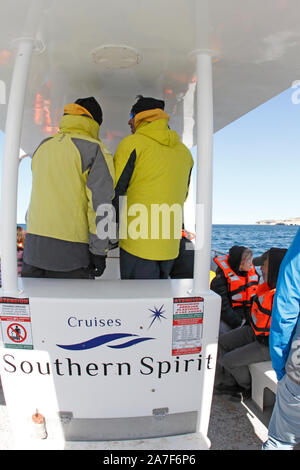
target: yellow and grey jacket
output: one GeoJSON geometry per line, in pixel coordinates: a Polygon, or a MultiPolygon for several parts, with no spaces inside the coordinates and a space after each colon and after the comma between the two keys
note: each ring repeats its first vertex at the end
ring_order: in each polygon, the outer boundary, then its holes
{"type": "MultiPolygon", "coordinates": [[[[97,255],[105,255],[108,250],[109,239],[101,239],[97,236],[96,228],[99,218],[95,215],[100,204],[110,204],[114,195],[114,169],[112,156],[108,150],[98,138],[99,124],[88,116],[77,114],[65,114],[61,120],[58,133],[42,142],[33,155],[32,164],[32,188],[31,199],[27,217],[27,232],[24,255],[24,262],[47,270],[66,271],[89,266],[90,252],[97,255]]],[[[76,112],[76,105],[72,104],[70,108],[65,107],[65,112],[76,112]]]]}
{"type": "Polygon", "coordinates": [[[135,117],[135,124],[136,132],[122,140],[117,149],[114,158],[116,176],[115,197],[113,203],[118,214],[120,203],[119,196],[125,196],[120,216],[119,241],[119,246],[126,251],[138,257],[151,260],[164,260],[173,259],[178,256],[181,236],[183,205],[188,193],[190,175],[193,164],[193,159],[190,152],[184,144],[180,142],[178,134],[168,128],[168,122],[169,116],[161,109],[139,112],[135,117]]]}

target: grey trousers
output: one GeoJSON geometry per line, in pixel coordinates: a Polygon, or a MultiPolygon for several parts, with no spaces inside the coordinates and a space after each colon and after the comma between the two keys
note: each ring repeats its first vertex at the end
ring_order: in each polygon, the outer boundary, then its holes
{"type": "Polygon", "coordinates": [[[47,270],[27,264],[23,261],[21,277],[42,278],[56,278],[63,279],[61,278],[76,279],[94,279],[94,276],[90,268],[80,268],[75,270],[64,272],[47,270]]]}
{"type": "Polygon", "coordinates": [[[286,375],[278,382],[276,397],[276,401],[273,410],[271,419],[269,423],[269,427],[268,431],[269,437],[263,446],[263,450],[292,450],[296,443],[300,443],[300,386],[294,382],[286,375]]]}
{"type": "Polygon", "coordinates": [[[244,325],[243,327],[237,328],[224,334],[219,337],[219,341],[218,358],[216,372],[216,385],[222,384],[226,386],[232,386],[236,385],[249,390],[251,386],[251,377],[248,365],[255,362],[270,361],[269,347],[263,344],[258,341],[252,327],[248,325],[244,325]]]}

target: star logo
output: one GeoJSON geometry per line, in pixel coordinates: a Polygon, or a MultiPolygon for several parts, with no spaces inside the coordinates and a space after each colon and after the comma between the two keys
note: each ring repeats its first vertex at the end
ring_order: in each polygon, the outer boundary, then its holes
{"type": "Polygon", "coordinates": [[[152,321],[148,329],[150,329],[154,322],[157,320],[161,321],[161,318],[167,319],[166,318],[163,314],[165,311],[166,310],[162,310],[164,306],[163,304],[158,310],[154,305],[154,310],[150,309],[148,310],[153,314],[149,317],[152,318],[152,321]]]}

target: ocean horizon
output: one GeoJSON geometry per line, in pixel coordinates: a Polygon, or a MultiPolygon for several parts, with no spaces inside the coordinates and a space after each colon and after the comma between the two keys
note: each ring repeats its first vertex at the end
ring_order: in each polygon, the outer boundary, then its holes
{"type": "MultiPolygon", "coordinates": [[[[271,225],[249,224],[212,224],[212,251],[218,251],[222,253],[227,253],[232,246],[237,245],[248,247],[253,251],[254,256],[257,256],[272,247],[283,248],[289,248],[300,226],[292,225],[271,225]]],[[[26,231],[26,224],[20,223],[16,225],[22,226],[26,231]]]]}
{"type": "Polygon", "coordinates": [[[212,229],[212,250],[228,253],[229,249],[234,245],[240,245],[250,248],[253,252],[254,256],[258,256],[260,254],[273,247],[288,249],[300,227],[293,225],[271,225],[249,224],[213,224],[212,229]]]}

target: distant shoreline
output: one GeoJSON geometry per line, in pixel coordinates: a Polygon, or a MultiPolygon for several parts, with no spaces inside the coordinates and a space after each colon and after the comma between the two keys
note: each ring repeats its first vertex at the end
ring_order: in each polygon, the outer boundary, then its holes
{"type": "Polygon", "coordinates": [[[300,217],[296,217],[296,218],[285,219],[273,220],[266,220],[258,221],[257,220],[256,225],[277,225],[296,226],[300,226],[300,217]]]}

